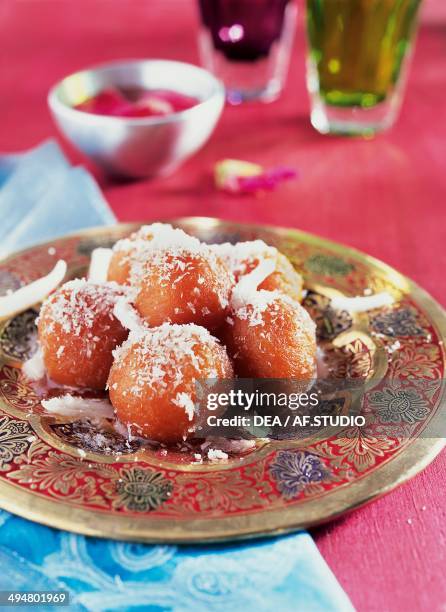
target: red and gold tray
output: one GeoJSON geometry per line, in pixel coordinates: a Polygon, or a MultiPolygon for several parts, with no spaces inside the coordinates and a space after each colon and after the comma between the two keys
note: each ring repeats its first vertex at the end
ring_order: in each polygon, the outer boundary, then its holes
{"type": "MultiPolygon", "coordinates": [[[[164,455],[135,441],[128,446],[115,430],[105,428],[95,436],[73,418],[49,416],[42,410],[37,394],[23,376],[20,367],[32,350],[35,339],[35,312],[28,311],[2,324],[0,331],[0,506],[16,514],[56,527],[90,535],[144,541],[207,541],[285,532],[330,520],[393,489],[423,469],[446,444],[437,431],[446,405],[444,388],[446,319],[442,308],[418,286],[388,266],[357,251],[299,231],[278,228],[248,226],[206,218],[179,219],[173,223],[207,242],[238,241],[260,238],[282,250],[304,274],[309,291],[305,303],[317,321],[320,340],[335,367],[365,376],[370,389],[392,378],[428,381],[428,390],[423,395],[422,418],[408,419],[410,435],[391,435],[378,419],[362,429],[354,428],[328,432],[326,438],[308,438],[292,441],[258,442],[255,448],[224,463],[191,465],[188,453],[169,451],[164,455]],[[354,315],[331,310],[328,298],[333,295],[360,296],[365,290],[390,292],[396,301],[393,306],[354,315]]],[[[0,294],[29,282],[48,272],[61,257],[67,261],[71,278],[84,272],[93,248],[110,245],[135,229],[136,225],[119,225],[108,228],[90,230],[17,253],[0,263],[0,294]]],[[[399,401],[387,387],[382,395],[389,403],[399,401]]]]}

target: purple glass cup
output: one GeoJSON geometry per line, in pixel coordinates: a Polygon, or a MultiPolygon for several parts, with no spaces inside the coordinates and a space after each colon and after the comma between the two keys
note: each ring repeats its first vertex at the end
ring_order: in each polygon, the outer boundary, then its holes
{"type": "Polygon", "coordinates": [[[286,78],[293,39],[297,9],[293,0],[199,0],[201,23],[199,45],[202,64],[224,82],[229,102],[235,104],[248,100],[272,101],[279,96],[286,78]]]}

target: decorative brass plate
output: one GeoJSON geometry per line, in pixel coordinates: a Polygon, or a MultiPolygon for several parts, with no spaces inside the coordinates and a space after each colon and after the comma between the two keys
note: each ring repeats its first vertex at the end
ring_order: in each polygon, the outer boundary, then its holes
{"type": "MultiPolygon", "coordinates": [[[[446,318],[442,308],[418,286],[388,266],[357,251],[302,232],[288,229],[242,225],[209,218],[184,218],[173,223],[207,242],[238,241],[260,238],[282,250],[304,274],[309,291],[305,304],[317,321],[319,338],[333,369],[365,376],[370,387],[378,386],[385,376],[429,379],[431,393],[425,416],[414,424],[413,435],[403,438],[384,434],[379,422],[359,428],[327,432],[327,437],[263,443],[241,456],[231,457],[227,463],[191,465],[188,453],[170,451],[164,456],[159,449],[141,446],[137,441],[129,445],[115,431],[105,426],[99,435],[92,435],[81,421],[44,414],[37,395],[21,373],[21,364],[33,349],[35,312],[26,312],[3,324],[0,330],[0,506],[19,515],[56,527],[90,535],[143,541],[186,542],[228,539],[285,532],[330,520],[393,489],[423,469],[444,446],[444,440],[436,436],[436,424],[444,408],[444,389],[446,318]],[[330,309],[328,297],[334,294],[361,295],[367,288],[374,292],[386,290],[396,298],[394,306],[352,316],[330,309]]],[[[59,257],[67,260],[71,277],[84,271],[92,248],[110,245],[136,228],[134,224],[89,230],[20,252],[0,263],[0,289],[15,288],[48,272],[59,257]]]]}

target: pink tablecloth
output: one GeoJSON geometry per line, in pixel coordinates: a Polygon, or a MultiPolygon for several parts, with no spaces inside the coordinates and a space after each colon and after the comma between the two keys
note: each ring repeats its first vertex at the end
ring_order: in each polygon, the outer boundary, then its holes
{"type": "MultiPolygon", "coordinates": [[[[373,140],[326,138],[315,133],[308,122],[308,103],[304,82],[304,44],[302,22],[299,27],[287,90],[278,103],[225,109],[224,117],[208,145],[171,178],[150,182],[109,184],[101,180],[107,196],[120,220],[139,220],[182,215],[207,215],[298,227],[362,249],[388,262],[413,278],[444,304],[446,300],[446,103],[446,9],[442,0],[426,0],[419,40],[400,121],[392,131],[373,140]],[[233,198],[214,192],[209,172],[214,162],[223,157],[236,157],[273,165],[282,163],[299,168],[302,178],[263,198],[233,198]]],[[[56,132],[46,109],[45,95],[51,84],[68,73],[97,62],[122,57],[162,57],[197,61],[195,42],[196,18],[193,0],[20,0],[2,0],[0,7],[0,118],[0,152],[27,149],[56,132]]],[[[443,453],[429,468],[410,483],[377,502],[323,528],[313,531],[320,549],[359,611],[444,610],[446,605],[446,546],[444,473],[446,457],[443,453]]]]}

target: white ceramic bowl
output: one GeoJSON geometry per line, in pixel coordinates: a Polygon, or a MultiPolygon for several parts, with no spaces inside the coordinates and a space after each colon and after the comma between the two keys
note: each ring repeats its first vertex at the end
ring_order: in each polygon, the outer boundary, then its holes
{"type": "Polygon", "coordinates": [[[57,125],[66,138],[78,149],[110,174],[138,178],[169,174],[206,142],[214,129],[224,106],[224,89],[222,83],[204,69],[186,63],[163,60],[124,60],[105,64],[75,73],[65,78],[52,88],[48,96],[48,103],[57,125]],[[186,110],[161,117],[132,118],[97,115],[77,110],[73,106],[111,86],[126,88],[139,87],[146,89],[168,89],[197,98],[200,102],[195,106],[186,110]]]}

